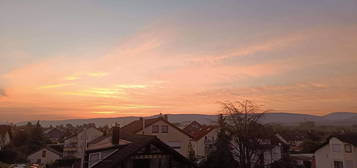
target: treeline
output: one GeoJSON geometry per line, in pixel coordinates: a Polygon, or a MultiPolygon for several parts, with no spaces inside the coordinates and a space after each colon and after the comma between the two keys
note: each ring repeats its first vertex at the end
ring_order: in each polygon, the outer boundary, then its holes
{"type": "MultiPolygon", "coordinates": [[[[64,133],[62,138],[60,139],[59,143],[63,143],[66,136],[67,137],[76,134],[79,130],[90,127],[97,127],[94,123],[85,124],[77,126],[74,126],[70,124],[63,125],[59,125],[55,127],[51,126],[47,128],[42,127],[39,121],[35,124],[29,122],[25,125],[21,126],[11,125],[11,139],[10,144],[6,146],[3,150],[0,151],[0,162],[11,163],[21,163],[25,162],[28,155],[39,150],[47,144],[51,144],[50,138],[46,136],[45,131],[54,128],[61,130],[64,133]]],[[[97,128],[105,132],[109,132],[110,128],[107,126],[103,126],[105,127],[97,128]]]]}
{"type": "Polygon", "coordinates": [[[32,123],[28,123],[27,125],[18,127],[16,126],[12,126],[12,135],[10,144],[3,149],[5,150],[0,151],[0,155],[1,161],[8,163],[19,162],[25,162],[26,160],[26,156],[32,152],[38,150],[46,144],[48,143],[48,141],[45,137],[43,133],[43,129],[39,123],[38,121],[34,126],[32,123]]]}

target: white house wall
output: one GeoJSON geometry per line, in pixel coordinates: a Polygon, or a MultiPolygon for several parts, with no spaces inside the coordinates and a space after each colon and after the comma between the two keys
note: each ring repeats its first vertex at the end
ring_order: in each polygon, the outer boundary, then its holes
{"type": "Polygon", "coordinates": [[[207,137],[207,139],[211,139],[215,141],[216,141],[218,132],[218,129],[213,129],[213,130],[208,133],[208,134],[204,136],[200,139],[198,141],[194,141],[192,144],[195,151],[196,156],[198,157],[202,157],[206,155],[205,146],[205,137],[207,137]]]}
{"type": "Polygon", "coordinates": [[[342,161],[344,166],[344,168],[357,168],[357,154],[356,147],[352,147],[352,153],[346,153],[344,147],[345,143],[336,138],[332,138],[329,140],[329,144],[326,145],[317,150],[315,153],[316,168],[334,168],[334,161],[342,161]],[[340,151],[333,151],[333,145],[340,145],[341,148],[340,151]],[[350,166],[352,167],[348,167],[347,163],[348,161],[352,161],[353,165],[350,166]]]}
{"type": "Polygon", "coordinates": [[[52,163],[57,160],[62,158],[57,154],[45,148],[42,149],[28,156],[28,160],[32,163],[37,163],[38,160],[40,160],[40,163],[43,164],[48,164],[52,163]],[[45,151],[46,151],[46,157],[42,157],[42,152],[45,151]]]}

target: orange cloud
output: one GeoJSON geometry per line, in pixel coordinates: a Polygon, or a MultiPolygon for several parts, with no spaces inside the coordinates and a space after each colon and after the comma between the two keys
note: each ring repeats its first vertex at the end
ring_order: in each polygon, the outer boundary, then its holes
{"type": "MultiPolygon", "coordinates": [[[[345,105],[352,100],[356,100],[356,94],[353,89],[343,89],[348,84],[354,82],[348,81],[338,87],[328,82],[319,80],[311,81],[289,74],[322,63],[326,64],[341,59],[337,57],[329,57],[331,53],[341,53],[351,56],[345,52],[348,51],[352,56],[355,51],[350,43],[346,44],[348,50],[342,47],[335,51],[331,43],[322,51],[319,47],[313,46],[306,47],[306,42],[314,41],[313,45],[324,44],[320,39],[324,33],[315,30],[307,34],[299,33],[273,38],[242,47],[238,46],[227,49],[219,48],[213,52],[184,50],[174,43],[175,39],[184,36],[174,29],[166,30],[158,27],[147,32],[140,32],[125,40],[110,52],[83,61],[83,57],[71,58],[65,56],[57,57],[21,67],[3,75],[7,97],[1,99],[0,107],[34,108],[39,110],[31,113],[42,114],[46,112],[56,115],[70,116],[75,112],[78,116],[87,118],[97,117],[101,114],[112,116],[140,114],[147,115],[160,113],[216,113],[219,109],[217,101],[232,100],[242,97],[250,98],[264,104],[269,108],[280,110],[303,109],[315,109],[319,107],[327,110],[324,106],[327,102],[336,105],[345,105]],[[238,57],[250,59],[248,63],[244,63],[239,59],[231,62],[227,60],[238,57]],[[264,59],[244,57],[261,54],[267,55],[264,59]],[[274,79],[274,84],[267,85],[265,79],[274,79]]],[[[349,37],[348,43],[353,41],[353,37],[349,37]]],[[[335,32],[334,37],[339,35],[335,32]]]]}
{"type": "Polygon", "coordinates": [[[69,86],[74,84],[71,83],[63,83],[59,84],[51,84],[38,87],[41,89],[58,88],[69,86]]]}

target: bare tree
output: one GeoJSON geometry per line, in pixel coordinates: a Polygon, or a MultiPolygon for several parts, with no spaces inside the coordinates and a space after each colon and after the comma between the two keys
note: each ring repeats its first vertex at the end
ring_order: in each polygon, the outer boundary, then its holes
{"type": "Polygon", "coordinates": [[[265,112],[261,110],[260,106],[255,104],[249,100],[245,100],[241,101],[238,101],[234,103],[228,102],[223,103],[223,111],[226,116],[226,126],[229,133],[232,139],[230,142],[231,143],[232,153],[234,157],[237,162],[239,168],[258,168],[263,167],[264,163],[263,156],[263,145],[266,135],[267,135],[264,126],[258,123],[258,120],[262,117],[265,112]]]}

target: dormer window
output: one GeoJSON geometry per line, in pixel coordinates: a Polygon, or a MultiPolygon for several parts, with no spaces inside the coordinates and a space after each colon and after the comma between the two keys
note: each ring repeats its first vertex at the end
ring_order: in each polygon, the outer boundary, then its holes
{"type": "Polygon", "coordinates": [[[352,145],[350,144],[345,144],[344,146],[346,154],[347,153],[352,153],[352,145]]]}
{"type": "Polygon", "coordinates": [[[159,133],[159,125],[153,125],[152,128],[152,133],[159,133]]]}

